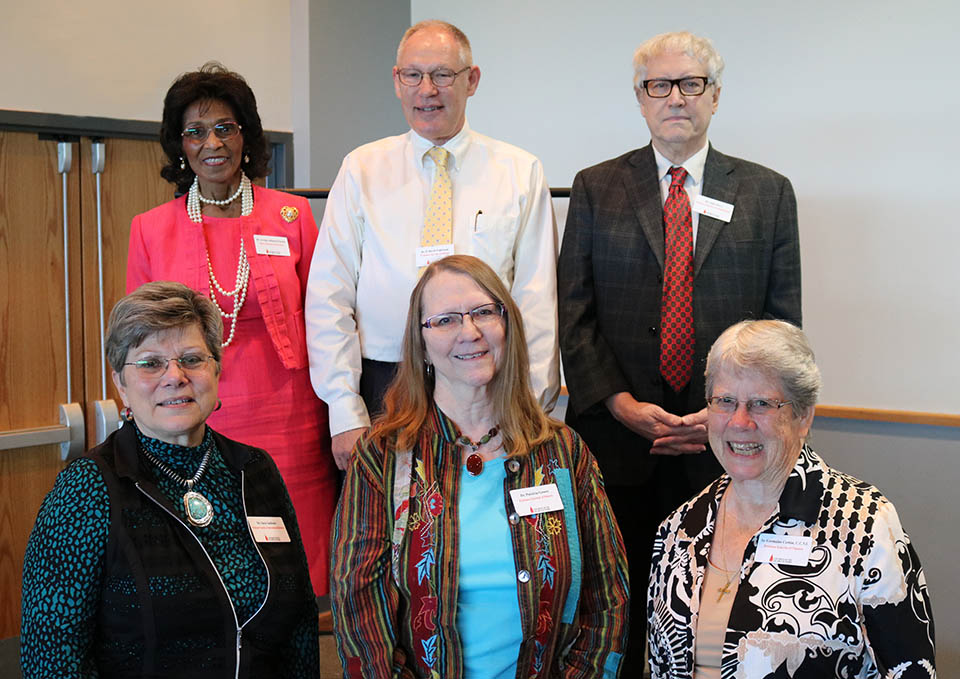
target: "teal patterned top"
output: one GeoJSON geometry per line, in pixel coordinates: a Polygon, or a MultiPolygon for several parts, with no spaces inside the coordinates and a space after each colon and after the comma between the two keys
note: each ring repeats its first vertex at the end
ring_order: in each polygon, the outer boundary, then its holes
{"type": "MultiPolygon", "coordinates": [[[[103,561],[110,530],[110,497],[98,466],[92,459],[80,458],[63,470],[41,507],[27,546],[24,562],[21,639],[21,665],[24,678],[99,676],[92,653],[101,588],[125,588],[131,584],[103,578],[103,561]]],[[[241,475],[227,466],[215,445],[210,427],[198,447],[182,447],[145,436],[137,429],[138,445],[184,478],[192,478],[208,448],[212,451],[208,468],[192,489],[208,498],[213,508],[213,521],[203,528],[188,523],[182,499],[185,489],[154,466],[152,479],[208,553],[225,586],[240,625],[253,616],[264,602],[267,592],[267,573],[263,562],[249,534],[242,502],[241,475]]],[[[307,668],[316,666],[316,653],[311,632],[312,619],[303,621],[290,643],[291,676],[310,676],[307,668]]],[[[150,581],[151,596],[160,597],[190,585],[177,577],[150,581]]]]}

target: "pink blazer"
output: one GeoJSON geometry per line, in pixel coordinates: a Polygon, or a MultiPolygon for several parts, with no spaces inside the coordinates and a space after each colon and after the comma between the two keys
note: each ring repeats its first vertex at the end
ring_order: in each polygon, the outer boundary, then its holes
{"type": "MultiPolygon", "coordinates": [[[[250,266],[250,275],[268,332],[281,363],[288,369],[308,368],[304,323],[304,301],[309,269],[318,233],[308,200],[286,193],[254,186],[254,209],[251,215],[241,218],[241,229],[250,266]],[[290,247],[290,257],[257,254],[254,247],[254,234],[286,237],[290,247]],[[300,213],[290,223],[281,217],[281,207],[294,206],[300,213]]],[[[202,228],[188,219],[185,205],[186,197],[182,196],[135,217],[132,222],[127,269],[127,293],[146,282],[164,280],[179,281],[208,296],[210,290],[202,228]]]]}

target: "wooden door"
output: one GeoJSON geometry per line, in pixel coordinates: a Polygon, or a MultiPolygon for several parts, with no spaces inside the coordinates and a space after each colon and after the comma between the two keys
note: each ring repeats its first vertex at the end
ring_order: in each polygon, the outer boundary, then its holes
{"type": "Polygon", "coordinates": [[[99,252],[103,255],[103,313],[102,322],[104,333],[112,306],[126,293],[126,265],[131,221],[134,216],[173,198],[175,187],[160,177],[160,170],[166,159],[158,142],[128,139],[106,139],[103,143],[104,162],[100,180],[100,233],[102,240],[98,245],[97,210],[97,182],[92,170],[93,143],[86,137],[81,143],[80,153],[83,175],[81,190],[84,253],[82,274],[84,294],[84,363],[87,368],[83,390],[86,418],[88,447],[95,444],[94,402],[105,398],[114,400],[118,408],[123,407],[112,381],[110,366],[102,364],[101,339],[99,252]],[[105,375],[106,389],[102,387],[105,375]]]}
{"type": "MultiPolygon", "coordinates": [[[[79,174],[76,167],[77,144],[72,144],[74,166],[67,175],[68,257],[71,276],[64,278],[63,194],[55,141],[40,141],[35,133],[0,132],[0,293],[0,431],[22,430],[58,424],[58,404],[81,398],[83,377],[80,270],[79,174]],[[70,346],[72,395],[67,393],[67,355],[64,280],[70,280],[71,333],[70,346]]],[[[0,601],[0,639],[19,633],[21,569],[27,539],[41,502],[63,465],[58,444],[0,451],[0,601]]]]}
{"type": "MultiPolygon", "coordinates": [[[[97,227],[97,180],[91,168],[91,140],[71,144],[73,159],[67,178],[68,251],[69,275],[64,276],[63,199],[55,141],[40,141],[34,133],[0,132],[0,432],[57,425],[60,403],[80,402],[87,422],[87,446],[94,444],[93,402],[102,398],[100,351],[100,284],[97,227]],[[69,281],[70,330],[69,353],[67,352],[64,280],[69,281]],[[70,360],[71,394],[67,393],[67,356],[70,360]]],[[[173,186],[159,177],[163,154],[157,141],[104,139],[105,162],[100,179],[100,198],[105,316],[124,293],[128,234],[131,217],[173,197],[173,186]]],[[[0,451],[0,639],[19,634],[21,572],[26,543],[40,505],[63,465],[58,444],[0,451]]],[[[116,398],[107,370],[108,398],[116,398]]]]}

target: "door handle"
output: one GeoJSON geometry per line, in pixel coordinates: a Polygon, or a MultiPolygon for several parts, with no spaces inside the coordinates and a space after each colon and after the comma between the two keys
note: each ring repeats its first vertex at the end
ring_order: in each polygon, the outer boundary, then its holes
{"type": "Polygon", "coordinates": [[[71,459],[81,454],[84,448],[85,427],[82,411],[78,403],[68,403],[59,405],[59,425],[48,426],[0,432],[0,450],[4,450],[53,444],[60,444],[61,460],[71,459]]]}

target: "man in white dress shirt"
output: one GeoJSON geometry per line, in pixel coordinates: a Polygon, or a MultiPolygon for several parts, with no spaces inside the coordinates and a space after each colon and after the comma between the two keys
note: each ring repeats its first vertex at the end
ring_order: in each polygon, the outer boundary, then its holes
{"type": "Polygon", "coordinates": [[[401,40],[393,73],[395,91],[411,130],[404,135],[389,137],[361,146],[346,156],[329,195],[308,282],[305,317],[311,376],[315,391],[328,405],[334,455],[340,468],[345,468],[352,447],[379,407],[383,391],[400,357],[402,333],[410,292],[423,265],[448,254],[471,254],[484,260],[502,277],[522,312],[530,356],[532,389],[545,407],[552,408],[559,391],[559,353],[557,336],[556,281],[557,237],[551,202],[541,163],[527,151],[473,132],[465,120],[466,99],[476,93],[481,73],[473,63],[469,40],[459,29],[442,21],[424,21],[409,28],[401,40]],[[437,175],[443,172],[446,166],[446,199],[452,209],[452,223],[438,239],[422,238],[426,213],[435,209],[437,175]]]}

